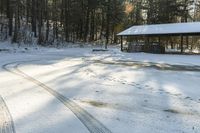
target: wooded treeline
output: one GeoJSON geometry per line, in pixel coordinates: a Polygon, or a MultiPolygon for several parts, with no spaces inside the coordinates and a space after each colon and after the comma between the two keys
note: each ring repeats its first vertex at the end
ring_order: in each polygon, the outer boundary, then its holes
{"type": "Polygon", "coordinates": [[[200,0],[0,0],[0,40],[5,40],[11,38],[12,42],[17,42],[32,43],[34,37],[39,45],[47,45],[56,42],[95,42],[100,41],[103,43],[117,43],[118,39],[116,35],[120,31],[133,25],[166,23],[179,22],[200,21],[200,0]]]}

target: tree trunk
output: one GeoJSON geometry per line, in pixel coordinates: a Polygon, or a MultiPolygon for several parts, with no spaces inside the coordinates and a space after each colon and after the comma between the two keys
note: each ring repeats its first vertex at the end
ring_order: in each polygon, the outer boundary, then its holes
{"type": "Polygon", "coordinates": [[[111,15],[110,10],[110,6],[111,2],[110,4],[111,0],[108,0],[107,7],[107,13],[106,17],[107,15],[106,28],[106,40],[105,49],[107,49],[107,46],[109,42],[109,38],[110,34],[109,31],[110,33],[110,13],[111,15]]]}
{"type": "Polygon", "coordinates": [[[84,42],[87,42],[87,38],[89,29],[89,13],[90,15],[89,7],[87,7],[86,18],[85,28],[84,35],[84,42]]]}
{"type": "Polygon", "coordinates": [[[15,9],[16,13],[15,11],[15,22],[14,33],[12,41],[13,43],[17,43],[18,41],[18,33],[20,24],[19,19],[19,0],[16,0],[15,9]]]}
{"type": "Polygon", "coordinates": [[[31,10],[32,14],[31,18],[32,32],[34,33],[34,37],[37,37],[37,32],[36,27],[37,29],[36,22],[36,0],[32,0],[32,7],[31,8],[32,12],[31,10]]]}
{"type": "Polygon", "coordinates": [[[7,14],[8,20],[9,34],[10,38],[12,36],[13,28],[13,7],[10,0],[7,0],[7,14]]]}

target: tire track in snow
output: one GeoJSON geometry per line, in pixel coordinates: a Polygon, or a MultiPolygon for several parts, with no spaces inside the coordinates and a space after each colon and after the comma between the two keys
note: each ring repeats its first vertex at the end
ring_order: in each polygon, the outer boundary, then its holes
{"type": "Polygon", "coordinates": [[[148,68],[146,69],[150,68],[162,71],[187,71],[196,72],[200,72],[200,66],[196,65],[191,66],[187,65],[182,65],[162,63],[147,62],[133,61],[129,61],[117,60],[113,61],[97,60],[86,60],[88,61],[92,61],[92,62],[97,64],[112,65],[117,65],[131,67],[135,67],[139,69],[140,68],[148,68]]]}
{"type": "MultiPolygon", "coordinates": [[[[45,84],[34,78],[28,75],[19,69],[18,67],[20,64],[18,63],[25,63],[25,61],[21,62],[15,62],[6,64],[2,66],[3,69],[14,74],[24,78],[25,79],[35,84],[44,89],[54,96],[55,97],[61,102],[76,115],[76,116],[88,130],[91,133],[113,133],[99,121],[90,114],[85,110],[82,108],[77,104],[71,100],[62,95],[56,91],[49,87],[45,84]]],[[[34,61],[36,61],[35,59],[34,61]]]]}
{"type": "Polygon", "coordinates": [[[3,98],[0,96],[0,133],[15,133],[14,123],[11,115],[5,102],[3,98]]]}

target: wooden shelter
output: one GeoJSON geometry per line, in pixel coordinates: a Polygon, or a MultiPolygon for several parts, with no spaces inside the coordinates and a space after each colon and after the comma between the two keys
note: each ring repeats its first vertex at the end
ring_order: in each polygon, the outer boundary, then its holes
{"type": "MultiPolygon", "coordinates": [[[[123,43],[123,38],[126,37],[131,37],[129,36],[138,37],[145,37],[147,41],[146,46],[148,47],[149,42],[149,38],[152,37],[158,37],[159,42],[160,44],[160,37],[165,36],[180,36],[181,43],[180,41],[181,47],[181,52],[182,54],[184,50],[183,43],[183,37],[186,36],[195,36],[200,35],[200,22],[192,22],[188,23],[175,23],[163,24],[145,25],[133,26],[123,31],[118,34],[117,35],[121,37],[121,48],[122,52],[124,50],[123,43]]],[[[161,48],[162,48],[162,46],[158,46],[161,48]]],[[[160,51],[162,51],[161,49],[160,51]]]]}

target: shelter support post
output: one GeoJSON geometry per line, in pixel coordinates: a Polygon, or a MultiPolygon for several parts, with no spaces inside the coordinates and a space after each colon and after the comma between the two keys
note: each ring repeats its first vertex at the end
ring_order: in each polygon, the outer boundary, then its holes
{"type": "Polygon", "coordinates": [[[151,52],[151,48],[149,47],[150,45],[150,38],[151,37],[147,36],[147,48],[145,52],[151,52]]]}
{"type": "Polygon", "coordinates": [[[150,42],[150,37],[148,35],[147,37],[147,42],[148,46],[150,42]]]}
{"type": "Polygon", "coordinates": [[[158,36],[158,40],[160,47],[161,45],[161,38],[162,37],[158,36]]]}
{"type": "Polygon", "coordinates": [[[181,53],[183,53],[183,35],[181,33],[181,53]]]}
{"type": "Polygon", "coordinates": [[[136,35],[136,45],[138,45],[138,37],[136,35]]]}
{"type": "Polygon", "coordinates": [[[121,43],[121,51],[123,51],[123,36],[119,36],[121,37],[121,41],[120,39],[121,43]]]}
{"type": "Polygon", "coordinates": [[[146,46],[149,45],[150,40],[148,35],[144,35],[146,36],[143,36],[145,40],[145,44],[146,46]]]}

